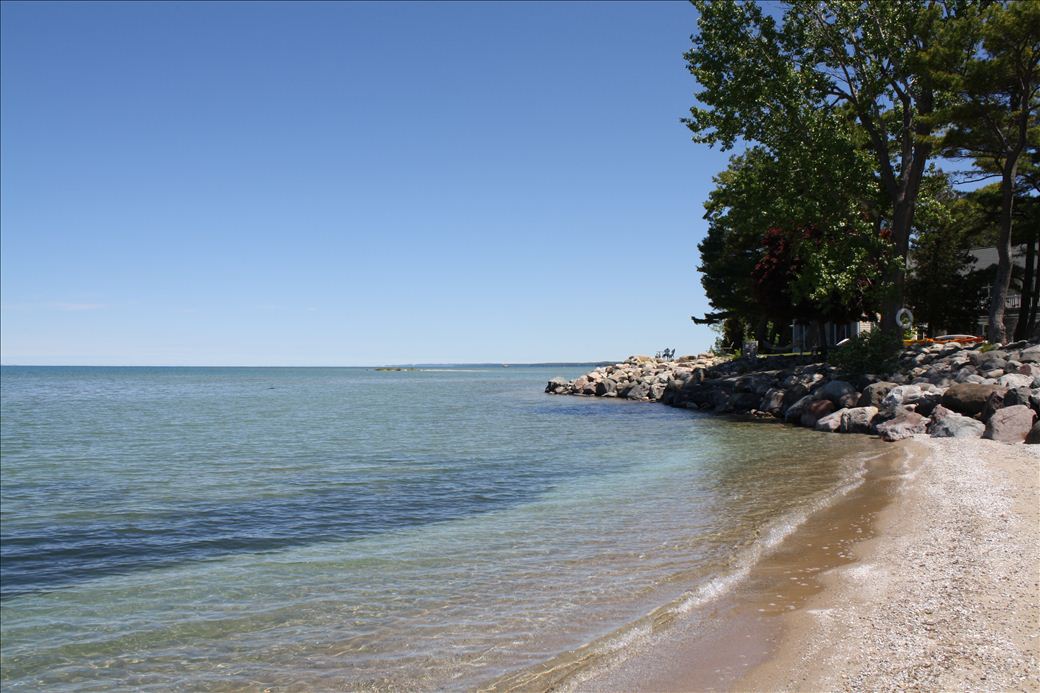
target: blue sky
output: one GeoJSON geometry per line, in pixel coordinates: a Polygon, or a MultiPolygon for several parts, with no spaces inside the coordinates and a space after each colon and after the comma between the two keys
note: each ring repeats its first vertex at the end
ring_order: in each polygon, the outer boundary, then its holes
{"type": "Polygon", "coordinates": [[[0,183],[1,359],[4,364],[308,365],[613,359],[673,346],[683,353],[705,350],[714,336],[688,319],[708,308],[696,274],[696,244],[705,232],[702,204],[727,155],[692,142],[679,120],[691,105],[695,86],[682,61],[697,15],[687,3],[87,4],[4,3],[2,11],[2,177],[0,183]]]}

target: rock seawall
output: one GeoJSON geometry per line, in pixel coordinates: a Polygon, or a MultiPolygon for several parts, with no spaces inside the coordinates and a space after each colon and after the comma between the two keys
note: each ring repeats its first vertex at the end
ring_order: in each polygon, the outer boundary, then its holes
{"type": "Polygon", "coordinates": [[[742,414],[773,418],[825,432],[878,434],[885,440],[897,440],[925,432],[934,437],[984,437],[1010,443],[1040,443],[1040,342],[1024,341],[993,348],[952,344],[919,345],[907,348],[900,355],[898,368],[893,373],[846,378],[833,366],[797,356],[772,356],[751,360],[726,360],[707,354],[664,360],[635,355],[622,363],[600,367],[572,381],[554,377],[544,390],[551,394],[621,398],[726,414],[742,414]]]}

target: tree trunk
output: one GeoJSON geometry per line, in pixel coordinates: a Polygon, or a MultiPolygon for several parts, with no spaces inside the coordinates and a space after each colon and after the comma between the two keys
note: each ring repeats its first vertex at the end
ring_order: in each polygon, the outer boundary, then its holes
{"type": "Polygon", "coordinates": [[[1030,318],[1035,302],[1035,265],[1036,261],[1035,242],[1032,238],[1028,238],[1027,245],[1024,272],[1022,282],[1020,307],[1018,313],[1018,321],[1014,335],[1015,341],[1025,339],[1031,334],[1030,318]]]}
{"type": "Polygon", "coordinates": [[[992,342],[1004,344],[1008,341],[1004,321],[1006,300],[1011,278],[1011,234],[1013,221],[1012,217],[1014,200],[1014,186],[1017,170],[1018,154],[1013,152],[1007,158],[1003,167],[1001,184],[1002,200],[999,227],[1000,234],[997,246],[998,260],[997,273],[991,288],[988,322],[988,339],[992,342]]]}
{"type": "MultiPolygon", "coordinates": [[[[1031,309],[1029,313],[1026,317],[1025,339],[1033,338],[1037,336],[1037,324],[1038,308],[1040,308],[1040,273],[1034,266],[1033,284],[1030,291],[1031,304],[1031,309]]],[[[1031,242],[1035,245],[1040,244],[1040,239],[1035,239],[1031,242]]],[[[1034,232],[1035,237],[1038,232],[1034,232]]]]}
{"type": "Polygon", "coordinates": [[[906,276],[906,262],[908,254],[910,233],[913,221],[915,203],[920,183],[920,176],[912,175],[906,183],[906,188],[902,200],[895,204],[891,230],[891,238],[897,254],[897,264],[888,272],[886,277],[891,291],[890,297],[884,301],[882,311],[882,330],[902,334],[902,328],[897,324],[896,315],[903,306],[906,276]]]}

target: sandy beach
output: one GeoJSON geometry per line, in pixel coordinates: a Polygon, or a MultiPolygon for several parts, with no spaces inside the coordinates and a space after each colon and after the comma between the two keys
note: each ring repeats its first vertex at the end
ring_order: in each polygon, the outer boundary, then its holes
{"type": "Polygon", "coordinates": [[[824,574],[825,589],[802,609],[785,617],[785,634],[776,655],[734,686],[738,690],[954,690],[1033,691],[1040,689],[1040,504],[1038,493],[1040,450],[1031,446],[1011,446],[986,440],[934,439],[920,437],[912,443],[923,449],[898,486],[896,498],[878,517],[875,537],[854,546],[856,562],[824,574]]]}

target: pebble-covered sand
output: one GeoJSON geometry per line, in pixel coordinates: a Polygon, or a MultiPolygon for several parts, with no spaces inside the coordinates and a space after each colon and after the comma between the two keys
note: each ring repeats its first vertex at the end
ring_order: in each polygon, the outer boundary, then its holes
{"type": "Polygon", "coordinates": [[[839,690],[902,691],[906,690],[1039,691],[1040,677],[1040,446],[1007,445],[988,440],[934,439],[919,436],[915,442],[921,452],[903,480],[896,500],[879,518],[879,536],[856,547],[860,560],[827,576],[828,587],[805,609],[790,616],[788,634],[778,655],[738,684],[738,690],[839,690]]]}

